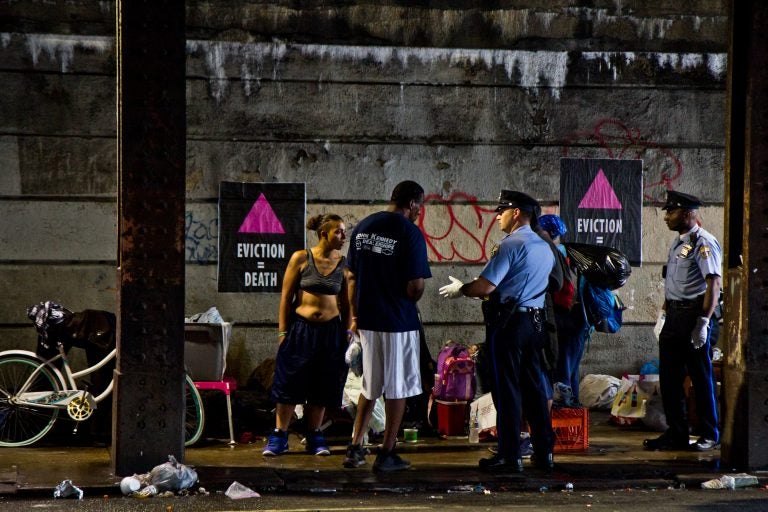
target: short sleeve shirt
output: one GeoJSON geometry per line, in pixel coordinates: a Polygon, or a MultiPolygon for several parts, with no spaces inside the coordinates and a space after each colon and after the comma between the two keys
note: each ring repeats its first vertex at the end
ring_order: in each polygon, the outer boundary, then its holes
{"type": "Polygon", "coordinates": [[[365,218],[354,228],[350,238],[347,266],[355,276],[356,285],[355,294],[357,321],[358,328],[382,332],[406,332],[419,329],[420,325],[416,303],[407,297],[406,291],[408,282],[414,279],[432,277],[427,258],[426,244],[420,229],[399,213],[383,211],[373,214],[365,218]]]}
{"type": "Polygon", "coordinates": [[[544,292],[548,285],[549,275],[555,264],[554,256],[550,247],[540,236],[531,230],[530,226],[524,225],[511,233],[502,240],[495,255],[490,259],[480,275],[496,286],[502,302],[513,300],[520,306],[531,307],[543,307],[545,302],[544,292]]]}
{"type": "Polygon", "coordinates": [[[696,226],[689,232],[676,238],[671,245],[668,256],[665,283],[665,297],[669,300],[693,300],[706,292],[706,277],[710,275],[722,276],[722,251],[717,239],[703,228],[696,226]]]}

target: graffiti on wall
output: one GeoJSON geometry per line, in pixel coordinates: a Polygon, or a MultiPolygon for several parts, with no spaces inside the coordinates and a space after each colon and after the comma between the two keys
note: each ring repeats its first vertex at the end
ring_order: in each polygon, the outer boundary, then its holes
{"type": "Polygon", "coordinates": [[[612,118],[605,118],[597,121],[591,130],[577,131],[567,138],[563,150],[563,157],[627,159],[644,159],[644,199],[651,201],[658,200],[663,197],[666,190],[674,189],[674,183],[683,175],[683,165],[679,158],[668,148],[650,140],[636,128],[631,128],[622,121],[612,118]]]}
{"type": "Polygon", "coordinates": [[[185,260],[188,262],[200,263],[200,264],[218,261],[218,218],[199,218],[195,217],[195,213],[191,211],[186,211],[185,216],[185,260]]]}
{"type": "Polygon", "coordinates": [[[477,198],[463,192],[453,192],[450,196],[444,197],[438,194],[425,195],[425,205],[420,214],[417,224],[424,236],[427,245],[429,261],[438,262],[453,262],[478,263],[487,261],[492,246],[503,234],[495,224],[496,213],[493,206],[484,207],[477,204],[477,198]]]}

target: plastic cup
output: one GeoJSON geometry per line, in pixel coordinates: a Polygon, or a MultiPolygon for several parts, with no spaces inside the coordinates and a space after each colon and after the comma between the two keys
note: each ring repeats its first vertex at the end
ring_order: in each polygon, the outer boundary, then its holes
{"type": "Polygon", "coordinates": [[[122,479],[120,483],[120,488],[123,494],[127,496],[139,490],[141,486],[140,482],[136,477],[130,476],[122,479]]]}
{"type": "Polygon", "coordinates": [[[408,443],[416,443],[418,440],[418,430],[414,428],[406,428],[408,429],[404,429],[404,441],[408,443]]]}

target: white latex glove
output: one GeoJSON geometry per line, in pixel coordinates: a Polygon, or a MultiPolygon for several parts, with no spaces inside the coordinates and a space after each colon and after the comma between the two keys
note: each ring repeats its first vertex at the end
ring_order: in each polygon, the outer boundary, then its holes
{"type": "Polygon", "coordinates": [[[463,296],[461,289],[464,283],[452,276],[449,276],[451,283],[446,285],[439,288],[439,294],[445,298],[453,299],[458,298],[463,296]]]}
{"type": "Polygon", "coordinates": [[[691,343],[695,349],[699,349],[705,345],[708,337],[709,323],[709,318],[705,317],[698,317],[694,328],[691,334],[691,343]]]}
{"type": "Polygon", "coordinates": [[[660,335],[664,325],[666,317],[665,313],[662,309],[658,314],[656,323],[653,330],[656,340],[659,341],[660,335]]]}

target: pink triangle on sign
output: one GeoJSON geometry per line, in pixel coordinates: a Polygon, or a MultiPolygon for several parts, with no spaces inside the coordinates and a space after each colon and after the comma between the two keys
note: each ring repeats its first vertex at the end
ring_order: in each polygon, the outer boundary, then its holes
{"type": "Polygon", "coordinates": [[[623,207],[615,193],[614,189],[608,181],[602,169],[599,169],[598,173],[577,208],[608,209],[622,209],[623,207]]]}
{"type": "Polygon", "coordinates": [[[271,233],[284,234],[285,231],[276,214],[262,192],[254,204],[242,223],[238,231],[240,233],[271,233]]]}

